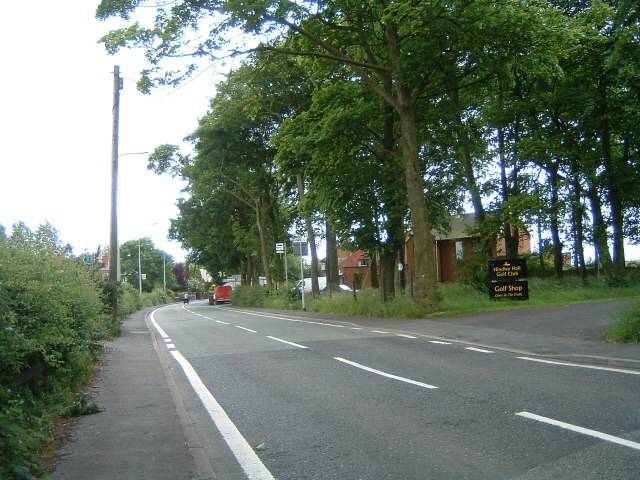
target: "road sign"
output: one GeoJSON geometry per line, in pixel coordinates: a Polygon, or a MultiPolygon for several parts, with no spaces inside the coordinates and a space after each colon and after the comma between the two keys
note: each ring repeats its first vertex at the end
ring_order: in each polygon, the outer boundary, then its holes
{"type": "Polygon", "coordinates": [[[294,255],[299,256],[307,256],[308,254],[308,245],[306,241],[294,241],[293,244],[293,251],[294,255]]]}
{"type": "Polygon", "coordinates": [[[528,282],[521,280],[527,277],[527,269],[526,260],[522,259],[508,259],[506,260],[492,260],[488,262],[489,284],[489,294],[491,299],[529,300],[528,287],[528,282]]]}
{"type": "Polygon", "coordinates": [[[91,254],[85,254],[83,257],[83,263],[87,265],[89,265],[93,264],[93,255],[91,254]]]}
{"type": "Polygon", "coordinates": [[[527,269],[526,260],[522,259],[512,259],[508,260],[492,260],[488,262],[489,275],[489,279],[493,281],[506,281],[519,280],[527,277],[527,269]]]}
{"type": "Polygon", "coordinates": [[[144,280],[146,280],[147,275],[144,273],[141,274],[141,279],[144,280]]]}
{"type": "Polygon", "coordinates": [[[284,254],[285,252],[285,244],[283,243],[276,243],[275,246],[276,253],[280,254],[284,254]]]}
{"type": "Polygon", "coordinates": [[[502,298],[518,300],[528,300],[529,297],[528,292],[528,281],[506,281],[504,282],[498,282],[490,283],[489,288],[490,298],[495,299],[502,299],[502,298]]]}

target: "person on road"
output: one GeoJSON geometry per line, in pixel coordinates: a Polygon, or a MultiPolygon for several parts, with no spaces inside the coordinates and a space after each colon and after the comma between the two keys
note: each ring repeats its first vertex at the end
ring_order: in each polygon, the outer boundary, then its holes
{"type": "Polygon", "coordinates": [[[184,293],[183,299],[183,303],[188,304],[189,302],[189,297],[187,293],[184,293]]]}

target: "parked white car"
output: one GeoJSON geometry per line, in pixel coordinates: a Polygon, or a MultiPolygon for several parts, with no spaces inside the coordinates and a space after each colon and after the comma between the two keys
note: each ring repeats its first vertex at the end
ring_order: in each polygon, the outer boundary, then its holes
{"type": "MultiPolygon", "coordinates": [[[[304,279],[304,290],[305,294],[311,293],[312,289],[312,280],[310,277],[304,279]]],[[[327,277],[318,277],[318,282],[319,290],[323,291],[327,289],[327,277]]],[[[303,284],[303,280],[300,280],[292,290],[298,294],[300,294],[303,284]]],[[[348,292],[352,292],[352,289],[346,285],[341,284],[337,287],[341,291],[348,292]]]]}

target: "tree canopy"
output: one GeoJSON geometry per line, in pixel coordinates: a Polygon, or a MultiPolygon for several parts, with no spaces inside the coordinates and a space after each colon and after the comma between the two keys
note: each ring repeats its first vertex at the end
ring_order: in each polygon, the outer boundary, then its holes
{"type": "MultiPolygon", "coordinates": [[[[381,261],[383,291],[394,295],[395,264],[403,253],[408,234],[414,240],[415,268],[411,291],[426,305],[436,309],[434,231],[447,229],[450,215],[471,206],[480,222],[485,255],[498,234],[504,236],[509,255],[517,253],[519,232],[538,226],[551,237],[558,275],[562,274],[563,249],[571,244],[576,264],[584,270],[584,243],[594,244],[598,262],[606,268],[624,269],[624,240],[638,241],[639,177],[640,18],[637,6],[632,1],[556,2],[538,0],[385,2],[183,1],[157,5],[152,25],[136,22],[108,33],[102,40],[110,53],[125,47],[144,48],[150,66],[141,73],[139,88],[147,93],[159,85],[176,85],[205,63],[219,61],[228,55],[244,55],[243,64],[219,84],[210,109],[191,136],[196,150],[193,158],[182,155],[174,145],[160,146],[150,158],[150,169],[185,176],[191,198],[180,203],[180,216],[173,221],[173,232],[210,271],[241,271],[246,282],[264,275],[268,284],[280,269],[272,246],[296,226],[296,215],[306,219],[308,231],[325,223],[329,241],[335,234],[339,242],[369,251],[381,261]]],[[[98,19],[117,15],[127,21],[138,15],[140,0],[103,0],[97,10],[98,19]]]]}

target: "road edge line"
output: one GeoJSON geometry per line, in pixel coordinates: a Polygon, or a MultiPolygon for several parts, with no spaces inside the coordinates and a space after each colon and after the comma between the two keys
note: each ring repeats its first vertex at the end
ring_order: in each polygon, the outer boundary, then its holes
{"type": "MultiPolygon", "coordinates": [[[[193,367],[179,351],[171,350],[169,352],[182,369],[189,383],[200,400],[211,419],[240,466],[250,480],[276,480],[228,416],[222,407],[204,384],[193,367]]],[[[154,314],[159,308],[148,313],[148,318],[161,336],[166,334],[155,320],[154,314]]]]}

